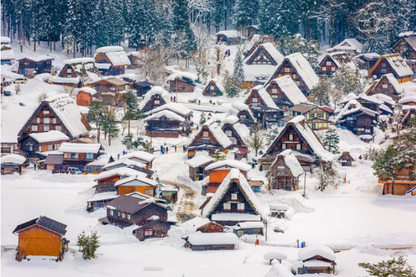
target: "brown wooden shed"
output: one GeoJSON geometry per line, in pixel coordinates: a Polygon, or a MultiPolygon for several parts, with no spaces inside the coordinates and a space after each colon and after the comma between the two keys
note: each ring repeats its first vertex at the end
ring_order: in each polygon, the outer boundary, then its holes
{"type": "Polygon", "coordinates": [[[343,152],[341,156],[338,159],[338,160],[341,164],[343,166],[352,166],[352,162],[354,161],[353,157],[351,156],[349,152],[343,152]]]}

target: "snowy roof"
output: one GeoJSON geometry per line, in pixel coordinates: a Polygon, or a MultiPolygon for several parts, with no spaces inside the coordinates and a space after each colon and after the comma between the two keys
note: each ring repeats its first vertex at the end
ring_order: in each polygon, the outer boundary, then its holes
{"type": "Polygon", "coordinates": [[[188,241],[193,245],[217,245],[238,244],[239,241],[237,236],[233,233],[204,233],[196,232],[198,233],[193,233],[189,235],[188,241]]]}
{"type": "Polygon", "coordinates": [[[107,192],[97,193],[93,195],[93,197],[86,201],[88,202],[104,200],[113,199],[117,197],[117,192],[115,191],[110,191],[112,192],[107,192]]]}
{"type": "Polygon", "coordinates": [[[59,152],[76,153],[98,153],[100,149],[101,145],[99,144],[79,143],[62,143],[59,149],[59,152]]]}
{"type": "Polygon", "coordinates": [[[172,81],[176,79],[177,78],[181,79],[185,78],[189,79],[193,81],[196,81],[198,78],[199,77],[195,74],[188,72],[183,71],[179,71],[175,70],[173,74],[170,75],[167,79],[167,81],[172,81]]]}
{"type": "Polygon", "coordinates": [[[255,87],[254,86],[253,90],[256,90],[258,94],[265,104],[268,107],[276,109],[279,109],[270,95],[263,86],[260,85],[255,87]]]}
{"type": "Polygon", "coordinates": [[[12,163],[21,164],[25,162],[26,160],[26,158],[20,155],[14,154],[10,154],[5,156],[4,156],[0,158],[1,163],[12,163]]]}
{"type": "Polygon", "coordinates": [[[139,106],[140,110],[144,110],[143,109],[146,105],[152,98],[153,96],[158,94],[164,99],[167,104],[168,102],[169,104],[170,100],[168,96],[168,92],[166,90],[159,86],[153,86],[144,96],[142,102],[140,102],[139,106]]]}
{"type": "Polygon", "coordinates": [[[264,277],[292,277],[294,276],[291,271],[291,270],[286,267],[285,265],[279,264],[274,264],[273,266],[264,277]]]}
{"type": "Polygon", "coordinates": [[[357,69],[356,65],[352,62],[349,56],[346,52],[341,51],[337,52],[329,53],[328,56],[330,56],[335,64],[339,69],[342,65],[343,66],[347,67],[352,70],[356,70],[357,69]]]}
{"type": "Polygon", "coordinates": [[[289,208],[290,207],[286,204],[280,203],[270,203],[269,206],[270,210],[285,211],[287,211],[289,208]]]}
{"type": "Polygon", "coordinates": [[[413,75],[413,71],[412,70],[407,63],[400,55],[401,54],[394,54],[390,55],[386,55],[381,57],[381,58],[385,57],[386,61],[389,63],[392,68],[397,74],[399,77],[404,76],[411,76],[413,75]]]}
{"type": "Polygon", "coordinates": [[[401,92],[400,85],[398,81],[394,76],[392,73],[388,73],[390,74],[386,74],[381,77],[382,79],[384,76],[399,94],[401,92]]]}
{"type": "Polygon", "coordinates": [[[151,186],[156,187],[158,184],[154,181],[150,179],[146,178],[146,174],[141,172],[136,175],[131,176],[126,178],[121,179],[115,183],[115,186],[151,186]]]}
{"type": "Polygon", "coordinates": [[[120,157],[122,159],[130,159],[134,158],[145,161],[146,163],[151,162],[154,160],[155,156],[152,154],[142,151],[135,151],[130,153],[129,153],[120,157]]]}
{"type": "Polygon", "coordinates": [[[11,40],[9,37],[1,36],[0,39],[0,43],[3,44],[10,44],[11,40]]]}
{"type": "Polygon", "coordinates": [[[242,162],[238,160],[231,159],[227,159],[227,160],[218,161],[211,164],[206,167],[205,170],[208,171],[218,169],[224,169],[224,168],[228,169],[235,168],[244,171],[249,171],[251,168],[251,166],[246,163],[242,162]]]}
{"type": "Polygon", "coordinates": [[[77,58],[73,59],[68,59],[64,61],[64,64],[71,64],[69,65],[78,64],[95,63],[95,60],[92,58],[77,58]]]}
{"type": "MultiPolygon", "coordinates": [[[[196,156],[191,159],[186,161],[185,163],[189,165],[191,167],[195,168],[207,163],[214,161],[214,158],[210,157],[211,156],[199,155],[194,155],[196,156]]],[[[201,152],[197,152],[197,154],[199,153],[201,152]]]]}
{"type": "Polygon", "coordinates": [[[230,124],[234,124],[238,122],[239,121],[238,117],[233,115],[230,115],[228,116],[224,119],[222,123],[224,124],[228,123],[230,124]]]}
{"type": "Polygon", "coordinates": [[[178,114],[184,117],[185,116],[192,112],[189,109],[182,104],[174,103],[171,102],[153,109],[143,114],[146,115],[150,115],[160,111],[167,110],[169,110],[178,114]]]}
{"type": "Polygon", "coordinates": [[[335,120],[338,121],[340,120],[347,115],[352,114],[358,111],[362,111],[371,116],[374,117],[379,114],[379,113],[370,109],[363,107],[357,100],[353,99],[354,100],[349,100],[348,103],[344,106],[336,117],[335,120]]]}
{"type": "Polygon", "coordinates": [[[206,86],[207,87],[211,85],[209,84],[213,81],[219,90],[223,93],[225,93],[225,89],[221,83],[218,79],[211,79],[206,86]]]}
{"type": "Polygon", "coordinates": [[[264,224],[263,223],[258,221],[253,221],[255,222],[241,222],[236,225],[234,229],[239,229],[239,228],[243,229],[254,228],[265,228],[264,224]]]}
{"type": "Polygon", "coordinates": [[[412,102],[416,103],[416,95],[414,96],[405,97],[399,100],[400,105],[401,104],[404,104],[412,102]]]}
{"type": "Polygon", "coordinates": [[[57,75],[50,79],[50,83],[63,84],[77,84],[81,81],[80,77],[61,77],[57,75]]]}
{"type": "MultiPolygon", "coordinates": [[[[247,180],[241,172],[237,168],[233,168],[225,178],[215,193],[207,204],[204,208],[202,212],[202,216],[207,218],[213,213],[216,207],[220,202],[229,189],[232,180],[237,179],[239,180],[238,184],[242,192],[252,207],[256,215],[258,216],[262,215],[262,210],[261,203],[253,191],[247,180]]],[[[222,215],[229,216],[229,213],[216,214],[220,216],[222,215]]],[[[212,220],[216,220],[213,218],[212,216],[212,220]]],[[[256,219],[251,220],[255,221],[256,219]]]]}
{"type": "Polygon", "coordinates": [[[234,213],[219,213],[215,214],[211,214],[213,215],[211,217],[213,221],[259,221],[261,220],[261,216],[259,215],[252,214],[234,213]]]}
{"type": "Polygon", "coordinates": [[[246,62],[262,48],[267,52],[268,52],[277,64],[278,65],[280,65],[282,62],[284,58],[284,56],[275,48],[273,44],[268,42],[269,43],[264,43],[259,45],[256,49],[256,50],[251,53],[251,55],[250,55],[245,58],[246,62]]]}
{"type": "Polygon", "coordinates": [[[237,122],[238,123],[233,124],[233,127],[238,134],[242,140],[244,140],[250,135],[250,131],[246,125],[242,124],[237,122]]]}
{"type": "Polygon", "coordinates": [[[1,60],[5,61],[8,60],[14,60],[15,58],[15,54],[13,49],[9,49],[5,50],[2,50],[1,53],[1,60]]]}
{"type": "Polygon", "coordinates": [[[139,167],[143,167],[146,166],[142,163],[134,161],[129,159],[124,159],[122,156],[122,159],[114,161],[114,162],[106,164],[107,165],[103,166],[103,169],[110,168],[119,165],[123,164],[127,166],[132,165],[139,167]]]}
{"type": "Polygon", "coordinates": [[[88,130],[81,120],[82,116],[80,111],[78,107],[72,98],[67,94],[60,94],[54,97],[51,97],[43,101],[48,102],[51,108],[61,121],[67,130],[68,130],[72,137],[78,137],[83,135],[88,134],[88,130]]]}
{"type": "Polygon", "coordinates": [[[95,95],[97,92],[94,88],[88,87],[83,87],[78,89],[77,90],[76,88],[75,93],[84,92],[91,94],[91,95],[95,95]]]}
{"type": "MultiPolygon", "coordinates": [[[[122,48],[120,47],[122,50],[120,51],[114,51],[104,52],[105,54],[108,58],[113,66],[117,66],[130,65],[131,63],[126,53],[127,52],[124,52],[122,48]]],[[[100,47],[97,51],[97,53],[99,49],[101,49],[100,47]]],[[[105,48],[107,47],[103,47],[101,48],[105,48]]],[[[99,64],[99,62],[96,63],[99,64]]]]}
{"type": "Polygon", "coordinates": [[[117,52],[124,51],[124,49],[120,46],[103,46],[105,47],[101,47],[97,49],[96,50],[97,53],[104,53],[117,52]]]}
{"type": "Polygon", "coordinates": [[[236,38],[241,37],[240,32],[239,32],[235,30],[222,30],[224,31],[220,31],[216,33],[217,37],[219,35],[223,35],[229,38],[236,38]]]}
{"type": "MultiPolygon", "coordinates": [[[[289,169],[293,177],[298,177],[303,174],[304,174],[304,171],[302,167],[296,157],[293,153],[291,149],[288,149],[283,151],[277,156],[283,157],[284,161],[286,165],[289,169]]],[[[276,160],[274,161],[277,161],[277,157],[276,160]]]]}
{"type": "Polygon", "coordinates": [[[250,110],[248,105],[247,105],[243,103],[238,102],[234,102],[233,104],[232,102],[232,107],[238,110],[239,111],[245,110],[249,111],[250,110]]]}
{"type": "Polygon", "coordinates": [[[46,55],[40,55],[38,56],[34,56],[26,57],[26,56],[18,60],[19,61],[25,59],[26,59],[36,62],[44,61],[49,60],[53,60],[54,58],[50,56],[46,55]]]}
{"type": "Polygon", "coordinates": [[[300,115],[301,116],[297,116],[288,122],[287,124],[294,124],[301,135],[307,142],[312,149],[316,156],[322,159],[327,161],[331,161],[335,158],[334,155],[327,151],[319,140],[318,138],[313,131],[306,122],[305,117],[300,115]]]}
{"type": "Polygon", "coordinates": [[[269,64],[261,65],[254,64],[250,65],[249,65],[245,63],[243,65],[244,76],[244,80],[254,82],[258,80],[264,80],[265,83],[272,75],[276,70],[278,66],[268,65],[269,64]]]}
{"type": "Polygon", "coordinates": [[[137,176],[139,172],[135,170],[130,168],[122,167],[123,168],[118,168],[107,171],[104,171],[95,177],[94,176],[94,181],[95,181],[107,178],[113,176],[117,175],[124,176],[129,176],[127,177],[133,176],[137,176]]]}
{"type": "Polygon", "coordinates": [[[314,86],[318,84],[319,80],[319,79],[312,67],[309,63],[301,53],[295,53],[285,57],[285,59],[288,59],[297,72],[310,90],[314,88],[314,86]]]}
{"type": "MultiPolygon", "coordinates": [[[[359,53],[361,53],[363,46],[362,44],[355,39],[353,38],[347,38],[349,39],[345,39],[340,43],[332,48],[338,51],[355,51],[359,53]]],[[[329,48],[328,50],[330,50],[329,48]]]]}
{"type": "MultiPolygon", "coordinates": [[[[203,124],[205,125],[203,126],[208,126],[209,131],[210,130],[214,137],[220,145],[224,148],[226,148],[233,144],[232,143],[228,137],[226,135],[218,124],[213,120],[209,120],[203,124]]],[[[190,141],[189,145],[191,145],[195,138],[200,134],[203,129],[204,128],[200,128],[195,135],[190,141]]]]}
{"type": "Polygon", "coordinates": [[[63,133],[59,131],[53,130],[50,131],[41,133],[33,133],[28,135],[37,141],[37,142],[41,143],[57,141],[64,140],[69,140],[69,137],[63,133]]]}
{"type": "Polygon", "coordinates": [[[194,230],[192,231],[194,231],[200,227],[210,222],[211,221],[207,218],[203,218],[198,216],[198,217],[193,218],[181,224],[180,227],[185,228],[189,228],[194,230]]]}
{"type": "Polygon", "coordinates": [[[272,80],[271,82],[276,82],[282,91],[294,105],[300,104],[300,103],[308,101],[304,94],[301,91],[290,76],[284,76],[272,80]]]}
{"type": "Polygon", "coordinates": [[[385,103],[390,105],[393,106],[395,105],[395,101],[389,96],[384,94],[378,93],[377,94],[373,94],[372,97],[376,98],[384,102],[385,103]]]}
{"type": "Polygon", "coordinates": [[[400,84],[400,92],[402,92],[404,97],[412,96],[416,95],[416,82],[412,81],[408,81],[410,82],[405,82],[400,84]]]}
{"type": "Polygon", "coordinates": [[[168,110],[163,110],[158,112],[156,112],[142,120],[144,121],[148,121],[154,119],[158,119],[163,116],[164,116],[169,119],[176,120],[182,122],[186,121],[186,119],[176,113],[173,112],[168,110]]]}
{"type": "Polygon", "coordinates": [[[299,260],[304,261],[318,255],[322,257],[331,261],[335,261],[336,259],[335,253],[332,249],[325,245],[311,245],[306,247],[299,250],[298,254],[299,260]]]}

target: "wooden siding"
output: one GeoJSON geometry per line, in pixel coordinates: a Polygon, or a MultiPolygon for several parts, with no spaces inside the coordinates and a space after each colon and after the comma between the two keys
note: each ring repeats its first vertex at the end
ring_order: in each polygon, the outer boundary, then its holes
{"type": "Polygon", "coordinates": [[[76,101],[77,105],[82,106],[90,106],[93,100],[93,98],[91,94],[86,92],[81,91],[77,94],[76,101]]]}
{"type": "Polygon", "coordinates": [[[138,240],[143,241],[146,239],[151,238],[161,238],[166,237],[169,230],[172,224],[165,222],[164,222],[157,221],[150,224],[146,225],[139,229],[135,230],[134,234],[138,240]],[[151,234],[149,234],[149,229],[150,231],[151,229],[151,234]],[[147,231],[148,233],[146,233],[146,229],[147,231]]]}
{"type": "Polygon", "coordinates": [[[207,86],[205,88],[202,93],[205,96],[212,96],[210,97],[222,96],[223,94],[223,93],[218,87],[215,82],[211,80],[207,86]]]}
{"type": "Polygon", "coordinates": [[[292,107],[294,105],[286,95],[275,81],[271,81],[271,83],[267,86],[266,90],[279,108],[284,110],[286,111],[292,107]]]}
{"type": "Polygon", "coordinates": [[[156,94],[154,95],[153,95],[150,101],[146,103],[142,110],[143,113],[147,112],[153,109],[163,105],[166,104],[166,103],[163,97],[160,96],[162,95],[156,94]]]}
{"type": "Polygon", "coordinates": [[[380,80],[373,85],[368,89],[366,93],[367,95],[382,94],[387,95],[393,98],[393,100],[397,101],[402,97],[399,93],[393,86],[389,81],[387,77],[383,75],[380,80]]]}
{"type": "Polygon", "coordinates": [[[59,257],[63,251],[63,245],[61,241],[61,236],[44,228],[37,226],[32,226],[27,229],[20,232],[19,235],[19,242],[18,251],[19,257],[32,255],[41,256],[54,256],[59,257]]]}
{"type": "Polygon", "coordinates": [[[300,189],[298,188],[299,182],[299,178],[292,175],[282,156],[277,157],[278,161],[270,168],[269,167],[269,172],[268,179],[273,181],[269,181],[269,188],[272,189],[282,189],[291,191],[300,189]],[[273,171],[273,176],[270,176],[273,171]]]}
{"type": "Polygon", "coordinates": [[[215,155],[215,151],[218,150],[222,151],[225,150],[221,145],[216,139],[210,130],[208,126],[205,125],[201,127],[202,129],[192,142],[188,147],[188,159],[192,158],[195,154],[196,151],[199,151],[197,146],[207,145],[209,146],[207,150],[211,156],[215,155]],[[208,136],[204,137],[204,134],[208,134],[208,136]],[[194,148],[196,149],[194,150],[190,150],[189,148],[193,149],[194,148]]]}
{"type": "Polygon", "coordinates": [[[320,67],[318,71],[318,74],[322,74],[331,75],[335,73],[339,68],[338,67],[330,55],[326,55],[319,65],[320,67]]]}
{"type": "Polygon", "coordinates": [[[98,52],[94,58],[96,63],[106,63],[111,64],[110,68],[108,70],[106,69],[99,69],[100,73],[105,76],[111,76],[120,75],[125,73],[125,67],[124,65],[116,66],[113,65],[110,60],[104,52],[98,52]]]}
{"type": "Polygon", "coordinates": [[[52,59],[48,60],[40,61],[33,61],[29,59],[25,58],[18,60],[19,65],[18,69],[18,73],[26,76],[29,74],[33,74],[33,71],[36,71],[36,74],[47,73],[52,73],[52,59]]]}
{"type": "Polygon", "coordinates": [[[119,195],[126,194],[134,192],[138,192],[144,194],[154,197],[155,196],[154,193],[155,188],[152,186],[129,186],[123,185],[125,186],[118,186],[117,189],[117,194],[119,195]],[[151,190],[152,192],[151,194],[147,193],[146,194],[146,190],[151,190]]]}
{"type": "Polygon", "coordinates": [[[278,77],[287,76],[291,77],[292,79],[302,92],[306,95],[310,92],[310,91],[303,79],[300,76],[289,60],[285,59],[284,60],[273,75],[272,76],[271,80],[278,78],[278,77]]]}
{"type": "Polygon", "coordinates": [[[106,192],[111,191],[115,191],[117,190],[115,186],[114,185],[119,179],[120,181],[120,176],[118,175],[114,175],[116,176],[111,176],[111,177],[99,180],[97,185],[96,186],[96,193],[106,192]]]}
{"type": "Polygon", "coordinates": [[[189,93],[194,91],[195,87],[195,85],[191,84],[188,83],[179,78],[175,78],[175,80],[171,80],[169,81],[170,91],[173,93],[189,93]]]}

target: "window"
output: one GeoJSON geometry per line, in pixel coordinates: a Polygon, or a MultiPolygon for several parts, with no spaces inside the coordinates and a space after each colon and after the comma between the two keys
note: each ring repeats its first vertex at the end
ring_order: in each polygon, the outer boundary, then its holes
{"type": "Polygon", "coordinates": [[[387,87],[387,84],[383,84],[382,87],[383,89],[387,89],[388,85],[387,87]]]}
{"type": "Polygon", "coordinates": [[[126,217],[126,214],[124,213],[121,214],[123,219],[127,218],[126,217]]]}
{"type": "Polygon", "coordinates": [[[117,213],[118,217],[121,217],[121,212],[119,212],[117,213]]]}
{"type": "Polygon", "coordinates": [[[27,151],[29,152],[33,151],[33,145],[32,144],[28,144],[26,147],[27,151]]]}
{"type": "Polygon", "coordinates": [[[146,191],[145,189],[145,194],[148,195],[153,195],[153,190],[151,189],[147,189],[146,191]]]}
{"type": "Polygon", "coordinates": [[[296,144],[296,150],[301,150],[301,144],[296,144]]]}
{"type": "Polygon", "coordinates": [[[49,131],[49,126],[47,125],[43,125],[43,131],[45,132],[49,131]]]}
{"type": "Polygon", "coordinates": [[[50,114],[49,110],[44,110],[43,113],[46,114],[50,114]]]}
{"type": "Polygon", "coordinates": [[[371,133],[371,129],[365,129],[365,133],[371,133]]]}
{"type": "Polygon", "coordinates": [[[94,159],[94,154],[92,153],[86,153],[86,159],[94,159]]]}
{"type": "Polygon", "coordinates": [[[256,98],[252,98],[252,103],[258,103],[258,99],[256,98]]]}
{"type": "Polygon", "coordinates": [[[209,138],[203,138],[202,141],[203,144],[209,144],[210,142],[209,138]]]}
{"type": "Polygon", "coordinates": [[[286,73],[290,73],[290,68],[284,68],[284,72],[286,73]]]}
{"type": "Polygon", "coordinates": [[[60,126],[55,126],[55,130],[60,131],[62,130],[62,127],[60,126]]]}
{"type": "Polygon", "coordinates": [[[143,235],[148,236],[152,236],[153,234],[153,230],[151,229],[145,229],[145,234],[143,235]]]}
{"type": "Polygon", "coordinates": [[[231,196],[231,200],[237,200],[237,193],[232,193],[231,196]]]}
{"type": "Polygon", "coordinates": [[[131,215],[129,214],[127,214],[127,220],[130,220],[131,219],[131,215]]]}
{"type": "Polygon", "coordinates": [[[381,71],[381,73],[385,74],[387,72],[385,68],[383,68],[379,71],[381,71]]]}
{"type": "Polygon", "coordinates": [[[215,86],[210,86],[210,90],[214,91],[215,90],[215,86]]]}
{"type": "Polygon", "coordinates": [[[50,151],[54,150],[54,145],[48,145],[48,151],[50,151]]]}
{"type": "Polygon", "coordinates": [[[54,124],[58,123],[56,122],[56,118],[52,118],[52,121],[50,121],[54,124]]]}
{"type": "Polygon", "coordinates": [[[297,74],[292,74],[292,78],[295,79],[297,79],[298,75],[297,77],[297,74]]]}
{"type": "Polygon", "coordinates": [[[383,63],[380,65],[384,68],[387,66],[385,65],[387,64],[383,63]]]}
{"type": "Polygon", "coordinates": [[[42,152],[42,146],[39,146],[38,149],[39,152],[42,152]]]}
{"type": "Polygon", "coordinates": [[[38,126],[34,125],[32,125],[31,128],[32,131],[38,131],[38,126]]]}
{"type": "Polygon", "coordinates": [[[282,149],[286,149],[286,144],[283,143],[282,145],[282,149]]]}
{"type": "Polygon", "coordinates": [[[295,83],[298,87],[300,85],[300,81],[295,81],[295,83]]]}
{"type": "Polygon", "coordinates": [[[276,94],[277,92],[277,88],[273,88],[272,91],[272,93],[276,94]]]}
{"type": "Polygon", "coordinates": [[[245,208],[245,204],[243,203],[239,203],[237,204],[237,208],[239,211],[243,211],[245,208]]]}
{"type": "Polygon", "coordinates": [[[44,119],[44,123],[47,124],[51,123],[50,122],[50,119],[46,117],[44,119]]]}
{"type": "Polygon", "coordinates": [[[160,105],[160,100],[154,100],[154,104],[156,105],[160,105]]]}
{"type": "Polygon", "coordinates": [[[111,92],[112,91],[115,91],[115,87],[110,87],[111,92]]]}
{"type": "Polygon", "coordinates": [[[2,147],[1,149],[1,153],[11,153],[11,148],[9,147],[2,147]]]}
{"type": "Polygon", "coordinates": [[[78,157],[78,153],[71,153],[71,159],[77,159],[78,157]]]}
{"type": "Polygon", "coordinates": [[[336,68],[335,67],[331,67],[331,71],[334,72],[335,72],[336,68]]]}
{"type": "Polygon", "coordinates": [[[232,131],[230,130],[226,130],[225,133],[228,137],[232,136],[232,131]]]}
{"type": "Polygon", "coordinates": [[[318,113],[317,116],[318,117],[323,118],[323,114],[322,113],[318,113]]]}
{"type": "Polygon", "coordinates": [[[326,71],[328,69],[326,67],[322,67],[322,71],[326,71]]]}
{"type": "Polygon", "coordinates": [[[326,64],[327,66],[331,66],[331,62],[329,61],[327,61],[326,64]]]}
{"type": "Polygon", "coordinates": [[[72,69],[68,68],[67,70],[67,74],[70,74],[68,75],[72,74],[72,69]]]}
{"type": "Polygon", "coordinates": [[[64,157],[65,159],[69,159],[71,156],[71,154],[69,153],[64,153],[64,157]]]}
{"type": "Polygon", "coordinates": [[[109,210],[109,213],[112,217],[114,215],[114,211],[113,210],[109,210]]]}
{"type": "Polygon", "coordinates": [[[289,141],[293,141],[293,134],[289,134],[289,141]]]}
{"type": "Polygon", "coordinates": [[[41,123],[40,120],[40,118],[36,118],[38,124],[41,123]]]}
{"type": "Polygon", "coordinates": [[[208,137],[209,135],[207,131],[204,131],[203,133],[203,137],[208,137]]]}
{"type": "Polygon", "coordinates": [[[223,205],[223,209],[226,210],[231,210],[231,204],[229,203],[224,203],[223,205]]]}

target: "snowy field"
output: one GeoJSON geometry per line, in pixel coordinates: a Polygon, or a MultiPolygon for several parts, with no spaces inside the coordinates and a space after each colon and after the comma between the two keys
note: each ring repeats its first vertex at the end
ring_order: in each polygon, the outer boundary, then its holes
{"type": "MultiPolygon", "coordinates": [[[[97,220],[104,215],[103,210],[88,214],[85,210],[87,201],[94,193],[91,188],[94,184],[91,176],[56,175],[46,172],[27,169],[22,176],[2,176],[2,197],[1,208],[2,222],[1,245],[17,245],[17,236],[12,234],[13,229],[19,224],[42,215],[50,217],[68,225],[66,238],[70,240],[70,250],[63,261],[58,263],[51,261],[30,261],[16,262],[12,252],[2,252],[2,276],[113,276],[135,272],[139,276],[264,276],[271,268],[262,257],[268,252],[277,250],[286,254],[289,262],[297,259],[296,240],[304,241],[308,244],[324,243],[335,249],[346,250],[337,254],[337,276],[364,276],[366,272],[357,266],[358,262],[376,262],[395,256],[404,255],[412,265],[416,267],[416,230],[414,220],[416,213],[416,202],[412,197],[398,196],[381,196],[375,177],[371,175],[370,163],[364,162],[340,174],[347,174],[347,184],[341,184],[338,189],[331,188],[323,193],[315,191],[316,179],[307,177],[306,188],[307,199],[302,197],[303,187],[297,192],[264,192],[258,195],[267,210],[267,203],[285,203],[290,205],[296,210],[291,220],[281,219],[270,219],[267,243],[262,238],[260,246],[253,245],[254,238],[249,238],[247,243],[241,242],[237,251],[218,251],[196,252],[176,246],[174,238],[154,239],[141,242],[131,235],[132,230],[100,225],[97,220]],[[101,244],[96,260],[84,261],[77,249],[76,242],[77,236],[83,229],[88,233],[92,230],[97,230],[100,237],[101,244]],[[272,232],[275,225],[284,230],[284,234],[272,232]]],[[[186,175],[183,153],[173,153],[156,158],[154,165],[162,178],[168,179],[178,175],[186,175]]]]}

